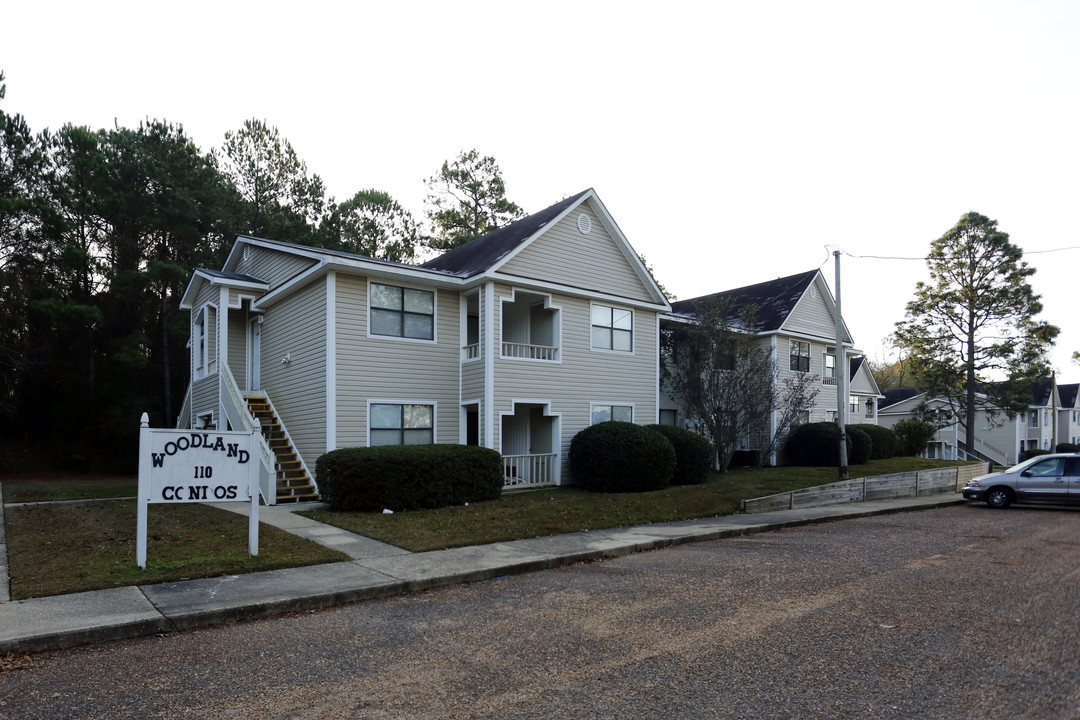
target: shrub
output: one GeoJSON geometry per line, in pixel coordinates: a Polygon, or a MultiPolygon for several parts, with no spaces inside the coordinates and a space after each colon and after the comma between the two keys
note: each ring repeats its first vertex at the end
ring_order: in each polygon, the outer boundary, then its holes
{"type": "Polygon", "coordinates": [[[322,455],[316,462],[316,475],[321,496],[335,510],[359,511],[402,510],[434,508],[500,498],[504,482],[502,460],[499,453],[490,449],[473,446],[437,444],[340,449],[322,455]]]}
{"type": "Polygon", "coordinates": [[[897,438],[897,456],[917,456],[926,450],[926,446],[936,433],[934,426],[928,423],[914,419],[906,419],[897,423],[892,428],[897,438]]]}
{"type": "Polygon", "coordinates": [[[649,425],[648,428],[656,431],[665,436],[675,449],[675,467],[672,483],[677,485],[698,484],[704,483],[707,479],[714,460],[714,451],[711,443],[703,436],[685,429],[669,425],[649,425]]]}
{"type": "Polygon", "coordinates": [[[1022,461],[1039,456],[1050,454],[1049,450],[1037,448],[1032,448],[1030,449],[1024,450],[1020,453],[1019,460],[1022,461]]]}
{"type": "Polygon", "coordinates": [[[575,481],[590,490],[604,492],[638,492],[662,489],[670,484],[675,471],[676,454],[671,442],[663,435],[646,427],[625,422],[609,421],[587,427],[575,435],[571,442],[569,457],[570,465],[575,481]]]}
{"type": "Polygon", "coordinates": [[[873,442],[870,459],[887,459],[895,456],[897,440],[896,435],[890,428],[877,425],[867,424],[857,424],[850,427],[856,428],[868,434],[873,442]]]}
{"type": "Polygon", "coordinates": [[[848,461],[849,465],[866,464],[870,459],[873,452],[873,441],[870,434],[861,429],[857,426],[846,427],[846,434],[849,441],[848,461]]]}
{"type": "MultiPolygon", "coordinates": [[[[839,429],[835,423],[829,421],[799,425],[788,436],[785,446],[785,464],[819,467],[835,466],[839,464],[839,429]]],[[[849,433],[848,440],[848,449],[850,458],[852,441],[849,433]]]]}
{"type": "Polygon", "coordinates": [[[1056,447],[1055,451],[1059,453],[1073,453],[1080,452],[1080,445],[1075,444],[1071,443],[1059,443],[1056,447]]]}

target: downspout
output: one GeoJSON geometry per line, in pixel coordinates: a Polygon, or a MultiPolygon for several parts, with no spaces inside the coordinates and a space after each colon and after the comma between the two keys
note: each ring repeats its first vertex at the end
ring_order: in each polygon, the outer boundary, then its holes
{"type": "Polygon", "coordinates": [[[494,438],[494,368],[496,344],[494,329],[494,312],[495,302],[494,281],[488,281],[484,287],[484,309],[481,322],[486,322],[486,327],[482,328],[485,343],[484,354],[484,419],[483,446],[490,449],[495,449],[494,438]]]}
{"type": "Polygon", "coordinates": [[[336,437],[337,433],[336,372],[336,271],[328,271],[326,278],[326,301],[325,305],[326,319],[326,360],[325,364],[326,382],[326,452],[337,449],[336,437]]]}

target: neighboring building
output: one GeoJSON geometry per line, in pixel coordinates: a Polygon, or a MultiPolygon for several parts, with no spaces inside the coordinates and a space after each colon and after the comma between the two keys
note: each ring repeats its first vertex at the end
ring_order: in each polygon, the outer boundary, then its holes
{"type": "MultiPolygon", "coordinates": [[[[836,304],[826,282],[819,269],[766,282],[672,303],[671,313],[661,318],[662,322],[692,322],[701,309],[723,304],[734,314],[741,308],[754,305],[757,309],[755,333],[769,350],[778,370],[778,382],[802,372],[811,374],[822,385],[813,407],[807,409],[803,422],[835,421],[838,412],[836,333],[836,304]]],[[[843,349],[848,360],[848,424],[877,424],[878,401],[882,396],[861,352],[855,350],[847,327],[841,319],[843,349]]],[[[687,427],[695,427],[695,422],[664,387],[661,394],[661,422],[687,427]]],[[[739,449],[757,450],[748,437],[739,449]]],[[[775,433],[775,412],[770,420],[769,435],[775,433]]]]}
{"type": "Polygon", "coordinates": [[[1080,384],[1075,384],[1058,385],[1059,404],[1058,408],[1057,443],[1068,443],[1080,446],[1080,391],[1080,384]]]}
{"type": "Polygon", "coordinates": [[[221,270],[196,269],[180,306],[191,311],[191,382],[178,427],[250,429],[257,418],[268,441],[263,453],[263,493],[268,502],[314,496],[313,461],[331,449],[391,444],[460,443],[494,448],[503,454],[507,487],[561,484],[566,477],[570,438],[595,421],[615,419],[647,424],[659,421],[659,315],[670,309],[667,299],[591,188],[417,267],[265,239],[239,237],[221,270]]]}
{"type": "MultiPolygon", "coordinates": [[[[957,422],[939,429],[927,449],[927,457],[947,459],[978,459],[1008,466],[1018,463],[1024,452],[1035,449],[1053,451],[1059,443],[1080,442],[1080,409],[1077,405],[1077,384],[1060,385],[1052,378],[1035,383],[1032,392],[1032,399],[1027,409],[1011,418],[1001,409],[994,412],[979,410],[976,422],[976,447],[969,452],[965,445],[964,428],[957,422]]],[[[928,397],[916,390],[906,389],[901,391],[885,391],[886,398],[879,409],[880,424],[889,428],[902,420],[916,417],[916,412],[922,405],[944,417],[957,414],[945,399],[928,397]]]]}

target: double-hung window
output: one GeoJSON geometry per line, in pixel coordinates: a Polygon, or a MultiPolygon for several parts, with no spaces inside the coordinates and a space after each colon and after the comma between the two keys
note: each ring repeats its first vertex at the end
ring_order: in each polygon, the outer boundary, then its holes
{"type": "Polygon", "coordinates": [[[790,370],[800,372],[809,372],[810,368],[810,342],[792,340],[790,343],[790,370]]]}
{"type": "Polygon", "coordinates": [[[385,285],[373,282],[370,286],[370,333],[374,335],[429,340],[434,340],[434,291],[385,285]]]}
{"type": "Polygon", "coordinates": [[[632,406],[624,405],[593,405],[591,413],[591,424],[595,424],[608,421],[632,422],[632,406]]]}
{"type": "Polygon", "coordinates": [[[591,345],[593,349],[609,350],[631,352],[633,348],[633,314],[631,310],[601,305],[593,305],[591,315],[591,332],[592,338],[591,345]]]}
{"type": "Polygon", "coordinates": [[[434,440],[433,430],[434,410],[433,405],[415,404],[372,403],[370,407],[370,446],[432,444],[434,440]]]}
{"type": "Polygon", "coordinates": [[[837,378],[836,369],[836,354],[835,347],[830,346],[826,348],[824,359],[824,372],[823,377],[835,379],[837,378]]]}

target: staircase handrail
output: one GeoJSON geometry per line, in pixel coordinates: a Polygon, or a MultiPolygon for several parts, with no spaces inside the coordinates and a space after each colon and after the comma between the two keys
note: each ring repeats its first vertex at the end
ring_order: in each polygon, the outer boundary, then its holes
{"type": "Polygon", "coordinates": [[[317,494],[318,488],[314,474],[310,471],[291,436],[286,425],[277,410],[268,394],[264,391],[248,392],[246,397],[255,397],[265,401],[274,417],[277,418],[279,427],[285,438],[292,447],[300,464],[301,468],[311,482],[317,494]]]}
{"type": "Polygon", "coordinates": [[[177,418],[176,425],[176,429],[186,429],[190,428],[191,424],[192,390],[192,383],[189,381],[180,412],[177,418]]]}
{"type": "Polygon", "coordinates": [[[235,429],[256,434],[257,440],[257,448],[262,466],[259,478],[260,492],[266,505],[276,504],[276,473],[274,456],[254,419],[248,410],[237,383],[227,364],[219,364],[219,378],[224,391],[220,393],[222,406],[229,424],[235,429]]]}

